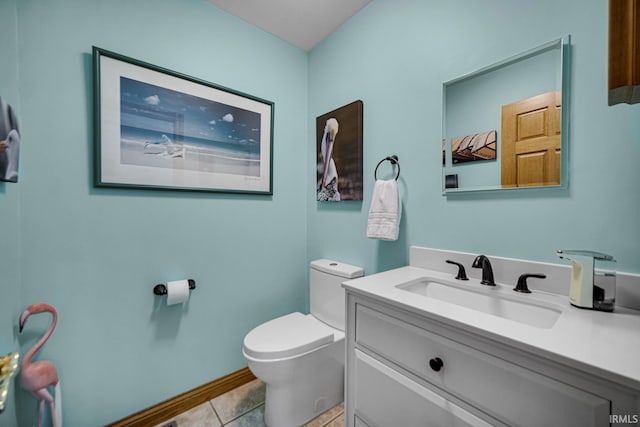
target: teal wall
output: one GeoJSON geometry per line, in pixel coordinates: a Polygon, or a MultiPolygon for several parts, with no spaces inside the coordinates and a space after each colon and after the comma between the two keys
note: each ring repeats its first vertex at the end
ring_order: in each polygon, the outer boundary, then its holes
{"type": "MultiPolygon", "coordinates": [[[[15,325],[21,309],[19,304],[20,290],[20,200],[21,188],[20,184],[0,182],[0,315],[0,357],[12,351],[18,351],[18,343],[15,337],[16,330],[15,325]]],[[[0,0],[0,56],[2,64],[0,68],[0,96],[20,113],[20,106],[18,86],[18,65],[16,60],[17,42],[17,31],[16,8],[15,0],[0,0]]],[[[15,400],[12,386],[7,402],[7,407],[5,411],[0,417],[0,425],[12,426],[15,421],[15,400]]]]}
{"type": "MultiPolygon", "coordinates": [[[[598,0],[543,0],[536,2],[456,0],[452,1],[376,0],[309,54],[220,11],[203,0],[0,0],[0,54],[13,68],[0,67],[0,92],[19,110],[23,133],[20,184],[0,184],[0,216],[3,220],[0,292],[0,344],[15,346],[15,318],[30,302],[48,301],[57,307],[61,317],[55,334],[38,357],[54,361],[61,374],[66,427],[103,425],[245,366],[240,347],[245,333],[259,323],[290,311],[306,309],[307,260],[325,256],[363,266],[368,274],[406,264],[409,244],[555,262],[554,251],[561,247],[590,248],[615,254],[621,270],[640,273],[640,223],[634,219],[639,208],[640,106],[607,106],[607,4],[598,0]],[[92,185],[91,49],[94,45],[275,102],[274,193],[272,197],[131,190],[95,189],[92,185]],[[570,183],[569,190],[501,194],[441,195],[441,84],[448,80],[565,34],[573,35],[570,183]],[[332,204],[315,202],[315,117],[357,99],[364,100],[364,143],[365,201],[332,204]],[[365,231],[375,164],[390,153],[400,155],[404,213],[398,242],[366,240],[365,231]],[[199,284],[186,308],[165,306],[150,293],[155,282],[193,276],[199,284]]],[[[17,425],[32,425],[37,404],[31,396],[18,392],[17,425]]],[[[47,315],[31,319],[19,342],[25,351],[48,326],[47,315]]],[[[2,415],[2,424],[11,427],[12,413],[2,415]]]]}
{"type": "MultiPolygon", "coordinates": [[[[55,362],[61,378],[65,427],[104,425],[246,366],[241,350],[243,336],[255,326],[271,318],[305,308],[306,252],[305,182],[307,62],[307,53],[215,8],[204,0],[17,0],[20,111],[23,131],[20,184],[0,187],[0,214],[10,216],[9,230],[20,229],[20,237],[10,236],[21,248],[21,258],[14,257],[15,274],[21,273],[20,308],[10,307],[12,319],[31,302],[48,301],[60,312],[57,329],[38,357],[55,362]],[[273,196],[97,189],[92,186],[92,101],[91,46],[96,46],[275,102],[273,196]],[[187,307],[169,306],[151,293],[154,284],[181,278],[194,278],[198,284],[187,307]]],[[[48,327],[49,315],[33,317],[19,341],[25,351],[48,327]]],[[[37,401],[22,391],[18,396],[18,425],[33,425],[37,401]]],[[[1,313],[3,333],[12,327],[1,313]]],[[[6,274],[3,267],[2,290],[4,298],[6,274]]],[[[2,242],[5,254],[11,242],[2,242]]],[[[0,256],[1,267],[10,261],[0,256]]]]}
{"type": "MultiPolygon", "coordinates": [[[[313,193],[307,193],[309,258],[330,253],[361,266],[368,274],[408,263],[407,245],[415,245],[560,263],[554,254],[557,248],[581,248],[599,250],[616,256],[619,270],[640,273],[640,222],[636,219],[640,208],[640,105],[607,107],[607,3],[599,0],[545,0],[530,2],[507,0],[459,0],[453,1],[375,0],[309,54],[309,86],[308,141],[314,141],[314,117],[359,98],[364,102],[364,202],[331,206],[313,201],[313,193]],[[573,45],[570,126],[570,181],[568,190],[460,195],[447,197],[441,195],[441,151],[442,83],[570,33],[573,45]],[[373,241],[365,238],[367,217],[374,180],[372,175],[378,161],[391,153],[399,155],[404,212],[398,242],[373,241]]],[[[315,170],[307,170],[310,189],[315,184],[315,170]]],[[[307,162],[312,165],[314,155],[310,151],[307,162]]]]}

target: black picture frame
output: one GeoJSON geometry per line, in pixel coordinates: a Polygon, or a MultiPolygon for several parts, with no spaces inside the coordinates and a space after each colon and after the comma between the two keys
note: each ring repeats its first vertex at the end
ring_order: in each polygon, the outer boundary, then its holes
{"type": "Polygon", "coordinates": [[[263,194],[272,195],[274,103],[269,101],[93,46],[95,161],[95,186],[129,188],[263,194]]]}

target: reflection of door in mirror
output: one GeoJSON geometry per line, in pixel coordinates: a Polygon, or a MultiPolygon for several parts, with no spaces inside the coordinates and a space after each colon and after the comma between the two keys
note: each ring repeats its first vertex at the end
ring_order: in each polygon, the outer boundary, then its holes
{"type": "Polygon", "coordinates": [[[501,181],[502,187],[519,187],[560,185],[561,143],[561,91],[552,91],[506,105],[502,106],[502,122],[501,181]]]}

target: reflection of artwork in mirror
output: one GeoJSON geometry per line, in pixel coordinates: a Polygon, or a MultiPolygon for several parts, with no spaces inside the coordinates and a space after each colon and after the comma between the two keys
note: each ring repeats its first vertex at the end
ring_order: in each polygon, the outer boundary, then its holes
{"type": "Polygon", "coordinates": [[[563,187],[567,185],[568,103],[568,55],[569,37],[567,36],[443,84],[443,193],[490,190],[513,189],[523,187],[563,187]],[[457,175],[457,187],[446,186],[445,178],[450,175],[457,175]]]}
{"type": "Polygon", "coordinates": [[[452,162],[455,164],[481,160],[496,160],[496,141],[497,139],[496,130],[492,130],[486,132],[469,135],[463,137],[453,138],[451,144],[451,148],[452,162]]]}
{"type": "Polygon", "coordinates": [[[561,95],[559,91],[553,91],[502,106],[502,161],[501,178],[503,187],[516,187],[560,185],[561,136],[561,95]]]}

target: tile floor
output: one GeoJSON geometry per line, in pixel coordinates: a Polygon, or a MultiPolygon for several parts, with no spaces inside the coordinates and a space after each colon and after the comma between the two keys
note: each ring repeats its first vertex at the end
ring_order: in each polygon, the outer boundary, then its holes
{"type": "MultiPolygon", "coordinates": [[[[257,379],[215,398],[171,419],[159,424],[154,427],[161,427],[173,421],[180,427],[264,427],[264,411],[265,385],[257,379]]],[[[342,405],[338,405],[309,422],[303,427],[344,427],[344,411],[342,405]]]]}

